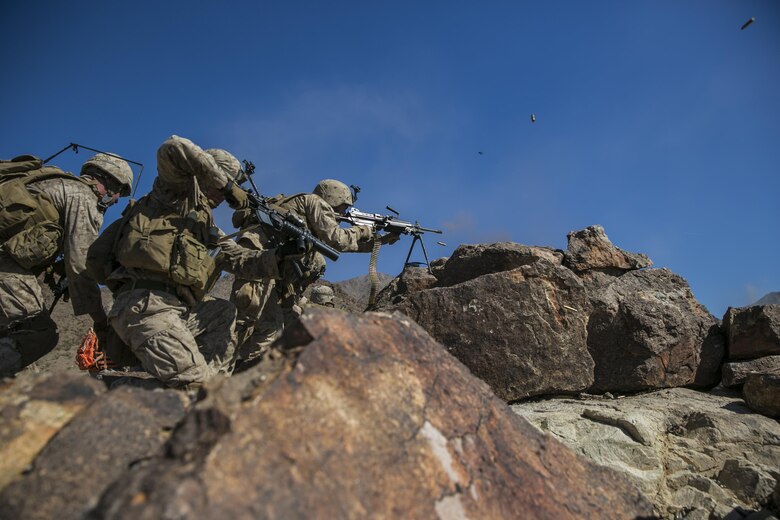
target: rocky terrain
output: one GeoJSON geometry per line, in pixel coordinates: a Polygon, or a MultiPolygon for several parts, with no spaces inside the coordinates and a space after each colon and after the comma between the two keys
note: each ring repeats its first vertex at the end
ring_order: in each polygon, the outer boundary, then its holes
{"type": "Polygon", "coordinates": [[[567,251],[509,243],[465,245],[427,269],[409,267],[379,294],[377,312],[363,313],[359,300],[335,283],[337,310],[308,312],[278,340],[268,357],[229,378],[213,380],[197,394],[106,383],[78,373],[55,373],[44,362],[0,386],[0,518],[466,518],[583,518],[758,519],[777,518],[780,498],[780,305],[763,305],[729,310],[720,321],[696,301],[685,279],[665,269],[652,268],[650,258],[612,246],[603,229],[595,226],[570,234],[567,251]]]}

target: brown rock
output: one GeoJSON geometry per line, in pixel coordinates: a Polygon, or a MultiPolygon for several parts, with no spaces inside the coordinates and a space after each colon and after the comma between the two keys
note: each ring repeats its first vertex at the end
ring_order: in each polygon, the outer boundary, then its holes
{"type": "Polygon", "coordinates": [[[651,266],[652,262],[646,255],[627,252],[613,245],[607,236],[602,226],[594,225],[579,231],[571,232],[567,235],[568,241],[568,249],[565,256],[565,265],[576,271],[584,271],[596,269],[621,272],[639,269],[651,266]]]}
{"type": "Polygon", "coordinates": [[[741,361],[724,363],[722,367],[722,379],[721,384],[726,387],[741,387],[744,383],[748,374],[753,373],[773,374],[780,375],[780,356],[767,356],[762,358],[746,361],[741,361]]]}
{"type": "Polygon", "coordinates": [[[588,346],[595,363],[595,379],[592,392],[619,391],[629,392],[691,385],[699,387],[715,386],[720,378],[720,367],[725,348],[717,320],[697,302],[685,280],[665,269],[649,269],[626,273],[595,294],[591,294],[594,309],[588,324],[588,346]]]}
{"type": "Polygon", "coordinates": [[[437,281],[436,277],[429,273],[428,269],[414,266],[406,266],[400,275],[391,281],[377,296],[376,307],[378,308],[398,303],[408,294],[431,288],[437,281]]]}
{"type": "Polygon", "coordinates": [[[542,258],[554,264],[561,265],[564,255],[559,251],[544,247],[536,247],[507,242],[490,244],[460,245],[442,267],[433,270],[438,280],[438,286],[447,287],[473,279],[483,275],[510,270],[533,263],[542,258]]]}
{"type": "Polygon", "coordinates": [[[536,395],[559,393],[575,393],[586,389],[593,381],[593,361],[587,349],[586,330],[589,302],[582,283],[570,270],[540,258],[534,263],[509,271],[485,275],[451,287],[432,289],[411,294],[401,303],[390,308],[407,314],[439,341],[478,377],[487,382],[498,396],[509,401],[536,395]]]}
{"type": "Polygon", "coordinates": [[[36,459],[30,471],[0,492],[0,509],[6,517],[32,519],[67,518],[81,518],[93,507],[106,488],[133,463],[159,452],[171,431],[185,413],[184,394],[171,390],[153,392],[125,386],[102,396],[77,415],[53,437],[36,459]]]}
{"type": "Polygon", "coordinates": [[[780,375],[764,374],[749,374],[746,379],[743,388],[743,392],[745,399],[747,405],[754,410],[769,417],[780,418],[780,375]]]}
{"type": "Polygon", "coordinates": [[[88,405],[100,394],[105,391],[104,384],[80,374],[56,374],[34,375],[29,373],[12,380],[0,380],[0,490],[19,477],[49,441],[71,418],[88,405]]]}
{"type": "Polygon", "coordinates": [[[740,308],[729,308],[723,319],[723,327],[726,332],[728,349],[728,356],[729,360],[752,359],[772,355],[780,355],[780,305],[763,305],[740,308]]]}
{"type": "Polygon", "coordinates": [[[130,472],[106,493],[92,517],[133,518],[186,517],[203,518],[511,518],[521,514],[529,518],[632,518],[651,513],[648,503],[612,471],[592,465],[517,416],[420,328],[405,317],[371,313],[358,316],[326,310],[304,315],[298,324],[286,330],[280,343],[295,353],[284,358],[279,376],[258,377],[256,390],[250,395],[233,387],[228,397],[219,397],[220,389],[207,400],[213,405],[193,411],[171,439],[167,458],[156,458],[130,472]]]}

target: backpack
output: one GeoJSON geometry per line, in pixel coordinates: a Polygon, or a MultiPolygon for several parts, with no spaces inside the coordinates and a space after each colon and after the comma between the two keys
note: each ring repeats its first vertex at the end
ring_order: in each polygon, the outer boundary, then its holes
{"type": "Polygon", "coordinates": [[[34,182],[58,178],[78,179],[56,167],[43,166],[43,161],[32,156],[21,156],[9,161],[0,161],[0,242],[2,249],[22,267],[30,269],[53,262],[61,248],[63,230],[59,223],[60,215],[47,194],[30,191],[27,186],[34,182]]]}

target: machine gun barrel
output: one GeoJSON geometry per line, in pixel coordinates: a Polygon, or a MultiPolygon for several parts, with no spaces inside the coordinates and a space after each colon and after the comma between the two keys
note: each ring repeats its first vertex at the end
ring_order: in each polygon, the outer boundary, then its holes
{"type": "Polygon", "coordinates": [[[374,213],[368,213],[360,211],[355,208],[351,208],[345,215],[338,215],[336,219],[340,222],[345,222],[354,225],[372,226],[390,232],[405,234],[418,234],[428,232],[432,233],[443,234],[442,230],[431,229],[420,226],[419,223],[415,223],[399,220],[393,215],[385,215],[374,213]]]}

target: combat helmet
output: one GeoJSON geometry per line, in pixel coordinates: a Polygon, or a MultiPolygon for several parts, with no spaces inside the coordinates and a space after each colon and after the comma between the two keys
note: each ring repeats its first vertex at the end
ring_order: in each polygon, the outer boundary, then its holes
{"type": "Polygon", "coordinates": [[[345,184],[337,180],[330,179],[326,179],[320,181],[313,190],[314,194],[319,196],[323,199],[333,208],[337,207],[344,204],[351,207],[354,203],[353,194],[349,187],[345,184]]]}
{"type": "Polygon", "coordinates": [[[82,166],[80,172],[81,175],[89,174],[90,169],[95,168],[119,183],[122,187],[121,196],[129,196],[132,190],[133,173],[129,164],[124,160],[114,154],[102,153],[98,153],[86,161],[82,166]]]}
{"type": "Polygon", "coordinates": [[[214,149],[206,149],[205,152],[213,157],[220,168],[226,175],[237,184],[241,184],[245,180],[243,177],[243,172],[241,168],[241,164],[237,158],[230,153],[223,149],[214,149]]]}
{"type": "Polygon", "coordinates": [[[312,303],[325,306],[334,306],[334,294],[333,290],[328,286],[324,285],[320,285],[315,287],[311,290],[311,294],[310,298],[312,303]]]}

